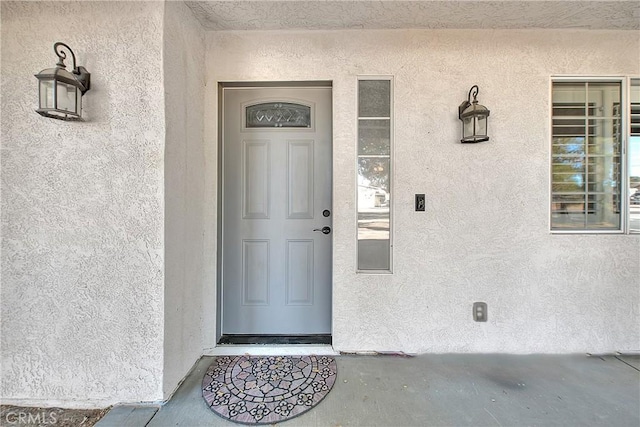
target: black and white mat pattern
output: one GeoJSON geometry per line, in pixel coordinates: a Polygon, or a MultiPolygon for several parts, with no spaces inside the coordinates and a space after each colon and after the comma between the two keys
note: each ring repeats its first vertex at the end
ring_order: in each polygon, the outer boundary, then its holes
{"type": "Polygon", "coordinates": [[[337,371],[336,361],[333,357],[321,356],[275,356],[255,357],[246,356],[217,357],[205,374],[202,385],[204,399],[212,410],[221,417],[243,424],[272,424],[292,418],[306,412],[321,401],[329,392],[336,381],[337,371]]]}

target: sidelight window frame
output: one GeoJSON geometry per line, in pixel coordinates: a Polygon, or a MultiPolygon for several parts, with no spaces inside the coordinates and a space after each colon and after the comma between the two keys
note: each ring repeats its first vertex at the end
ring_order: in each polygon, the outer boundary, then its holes
{"type": "Polygon", "coordinates": [[[393,245],[394,191],[394,131],[394,76],[390,75],[358,75],[356,85],[356,113],[355,128],[356,132],[355,151],[355,167],[356,171],[355,176],[355,203],[356,207],[355,214],[355,220],[356,228],[355,232],[356,244],[356,273],[367,274],[393,274],[393,245]],[[388,214],[389,226],[388,230],[389,238],[389,244],[388,267],[378,268],[362,268],[360,260],[360,239],[359,235],[360,195],[359,164],[362,158],[375,158],[388,159],[388,193],[389,197],[388,208],[389,212],[388,214]],[[365,115],[361,116],[360,84],[364,81],[389,81],[389,111],[388,116],[372,117],[365,115]],[[389,120],[389,150],[388,154],[360,154],[360,147],[361,129],[360,124],[362,120],[366,121],[385,120],[389,120]]]}

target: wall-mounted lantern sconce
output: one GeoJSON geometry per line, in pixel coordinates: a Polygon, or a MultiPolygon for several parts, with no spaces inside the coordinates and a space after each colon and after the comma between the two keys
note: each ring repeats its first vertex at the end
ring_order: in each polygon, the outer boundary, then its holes
{"type": "Polygon", "coordinates": [[[485,106],[478,104],[477,97],[479,90],[477,85],[473,85],[468,94],[468,99],[459,106],[459,118],[462,122],[462,136],[461,143],[475,143],[488,141],[487,131],[488,119],[490,112],[485,106]],[[470,100],[473,93],[473,101],[470,100]]]}
{"type": "Polygon", "coordinates": [[[76,66],[76,58],[70,47],[64,43],[58,42],[54,44],[54,51],[59,59],[55,68],[46,69],[35,75],[39,82],[39,107],[36,111],[43,116],[68,121],[82,121],[82,97],[90,88],[90,73],[82,66],[76,66]],[[68,55],[61,48],[66,48],[73,58],[73,67],[72,72],[67,71],[64,61],[68,55]]]}

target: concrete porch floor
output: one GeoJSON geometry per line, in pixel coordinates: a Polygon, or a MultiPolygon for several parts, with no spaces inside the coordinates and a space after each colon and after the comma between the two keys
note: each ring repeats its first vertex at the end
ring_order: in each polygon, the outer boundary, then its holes
{"type": "MultiPolygon", "coordinates": [[[[640,426],[640,356],[524,355],[450,355],[423,355],[415,357],[379,356],[337,356],[338,378],[332,391],[320,404],[305,414],[280,424],[288,426],[508,426],[595,426],[640,426]]],[[[213,357],[202,357],[169,402],[160,408],[116,406],[96,425],[100,427],[219,426],[239,425],[220,418],[209,409],[202,397],[201,381],[213,357]]]]}

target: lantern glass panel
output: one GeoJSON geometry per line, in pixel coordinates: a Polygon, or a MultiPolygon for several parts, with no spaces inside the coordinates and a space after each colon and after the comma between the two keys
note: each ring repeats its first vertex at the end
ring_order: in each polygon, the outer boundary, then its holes
{"type": "Polygon", "coordinates": [[[466,138],[471,136],[474,135],[474,121],[473,117],[467,117],[463,119],[463,138],[466,138]]]}
{"type": "Polygon", "coordinates": [[[58,81],[57,86],[57,109],[70,112],[75,112],[76,96],[76,87],[70,84],[58,81]]]}
{"type": "Polygon", "coordinates": [[[54,108],[54,82],[51,80],[40,80],[40,109],[47,109],[54,108]]]}
{"type": "Polygon", "coordinates": [[[76,88],[75,93],[76,100],[75,106],[75,110],[74,110],[76,114],[80,115],[82,111],[82,92],[80,89],[76,88]]]}
{"type": "Polygon", "coordinates": [[[481,136],[486,136],[487,134],[487,116],[482,115],[484,116],[477,116],[476,118],[477,122],[475,134],[481,136]]]}

